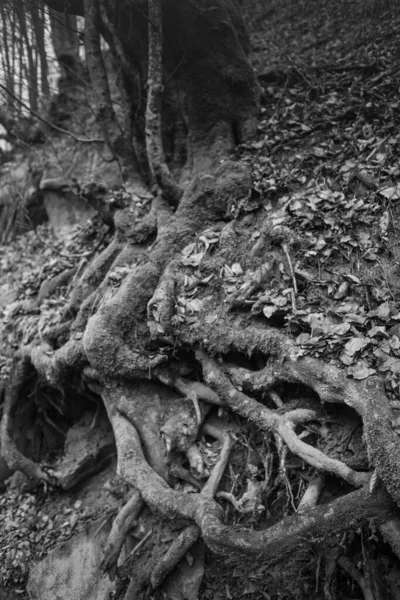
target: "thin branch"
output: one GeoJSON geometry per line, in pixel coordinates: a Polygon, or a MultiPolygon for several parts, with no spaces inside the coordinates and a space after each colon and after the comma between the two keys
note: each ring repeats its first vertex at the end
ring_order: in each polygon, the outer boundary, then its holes
{"type": "Polygon", "coordinates": [[[52,123],[43,117],[38,113],[32,109],[26,104],[11,92],[2,84],[0,82],[0,88],[16,101],[16,102],[30,113],[39,120],[60,133],[67,135],[76,141],[82,143],[105,143],[103,139],[97,138],[81,138],[77,136],[71,132],[60,127],[52,123]]]}
{"type": "Polygon", "coordinates": [[[143,546],[153,533],[153,529],[150,529],[144,537],[140,541],[132,550],[128,556],[126,560],[127,560],[130,558],[139,551],[142,546],[143,546]]]}

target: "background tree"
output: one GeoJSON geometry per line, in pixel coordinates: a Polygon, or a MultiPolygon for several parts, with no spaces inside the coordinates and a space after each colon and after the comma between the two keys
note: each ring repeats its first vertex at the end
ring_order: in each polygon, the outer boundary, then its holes
{"type": "MultiPolygon", "coordinates": [[[[26,1],[18,2],[9,0],[1,2],[0,8],[2,21],[2,49],[1,53],[2,69],[2,74],[0,91],[2,119],[1,123],[11,140],[18,138],[24,141],[34,139],[36,134],[31,131],[23,131],[24,127],[20,127],[18,131],[15,130],[16,122],[15,117],[27,117],[31,114],[37,114],[39,109],[46,107],[50,94],[50,80],[48,58],[51,54],[51,49],[46,40],[46,17],[43,3],[26,1]]],[[[54,78],[54,66],[51,73],[54,78]]]]}

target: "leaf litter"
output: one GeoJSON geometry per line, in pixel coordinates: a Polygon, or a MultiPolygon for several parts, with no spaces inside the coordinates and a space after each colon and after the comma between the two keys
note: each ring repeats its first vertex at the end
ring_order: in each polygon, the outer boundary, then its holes
{"type": "MultiPolygon", "coordinates": [[[[263,272],[248,255],[226,255],[220,247],[222,228],[212,228],[184,250],[180,261],[185,270],[184,283],[177,299],[179,322],[189,321],[193,327],[201,317],[211,324],[219,318],[210,308],[212,286],[220,286],[224,302],[239,298],[253,316],[272,326],[277,318],[296,340],[301,353],[342,366],[350,377],[362,380],[374,374],[384,375],[392,405],[400,407],[400,284],[398,235],[400,210],[400,138],[398,130],[400,103],[398,96],[398,13],[380,21],[362,17],[361,2],[351,3],[352,17],[348,16],[349,3],[318,2],[300,3],[286,0],[278,5],[272,18],[260,19],[258,4],[252,19],[260,24],[252,30],[253,57],[263,88],[263,108],[257,139],[240,149],[240,159],[252,165],[253,193],[230,211],[236,223],[249,231],[253,245],[273,234],[276,244],[287,243],[298,290],[293,304],[294,283],[283,255],[263,272]],[[263,232],[261,214],[275,220],[275,232],[263,232]]],[[[88,237],[78,233],[73,241],[59,242],[45,228],[41,235],[52,243],[46,248],[32,231],[0,251],[0,284],[16,291],[16,303],[36,296],[41,281],[79,263],[78,259],[59,256],[84,252],[88,237]],[[21,266],[16,274],[13,264],[21,266]]],[[[63,290],[46,301],[40,312],[11,314],[9,308],[2,308],[1,338],[8,347],[15,348],[33,338],[38,327],[54,326],[67,302],[63,290]]],[[[19,568],[25,561],[25,548],[16,540],[16,551],[4,558],[19,568]]],[[[11,535],[14,516],[4,510],[1,517],[11,535]]],[[[9,366],[7,358],[1,357],[1,375],[6,378],[9,366]]],[[[258,592],[257,579],[249,584],[243,594],[258,592]]],[[[210,466],[215,459],[213,449],[208,449],[210,466]]],[[[32,532],[40,543],[40,525],[32,532]]],[[[125,273],[115,273],[118,282],[125,273]]],[[[30,508],[20,507],[30,517],[30,508]]]]}

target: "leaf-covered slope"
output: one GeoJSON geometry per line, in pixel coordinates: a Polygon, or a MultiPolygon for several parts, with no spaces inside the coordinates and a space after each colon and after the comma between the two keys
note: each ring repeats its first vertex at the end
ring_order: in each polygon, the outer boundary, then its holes
{"type": "MultiPolygon", "coordinates": [[[[177,275],[173,310],[165,315],[157,313],[157,303],[150,304],[149,319],[155,335],[167,337],[170,324],[182,335],[190,354],[190,343],[202,341],[211,351],[225,353],[228,362],[237,360],[237,353],[228,354],[230,339],[219,336],[223,325],[245,329],[249,322],[263,332],[268,325],[289,336],[296,346],[296,354],[318,359],[343,370],[343,379],[359,385],[372,373],[383,376],[393,410],[399,407],[400,325],[397,233],[399,228],[398,111],[396,40],[390,37],[376,37],[373,44],[353,43],[354,23],[336,9],[344,28],[327,18],[321,30],[321,16],[304,4],[291,16],[292,2],[274,8],[278,14],[265,20],[252,39],[263,88],[263,109],[258,138],[239,151],[237,159],[250,166],[254,177],[248,195],[230,203],[224,220],[205,229],[183,250],[167,276],[177,275]],[[311,64],[310,55],[321,59],[311,64]],[[327,44],[320,44],[318,31],[327,44]]],[[[297,456],[280,449],[279,456],[285,467],[261,500],[269,474],[277,472],[275,442],[238,419],[241,429],[229,476],[232,491],[219,498],[229,524],[259,528],[276,524],[282,516],[293,515],[309,479],[316,473],[297,456]]],[[[13,267],[4,258],[6,250],[25,270],[16,280],[19,304],[4,309],[4,343],[8,349],[19,346],[24,335],[28,344],[38,333],[44,340],[69,305],[69,283],[61,285],[38,304],[25,301],[35,296],[47,275],[79,267],[90,247],[95,248],[98,240],[78,232],[73,241],[45,243],[33,234],[27,235],[28,253],[19,240],[2,251],[3,278],[9,277],[13,267]]],[[[288,564],[284,582],[273,569],[244,565],[233,572],[228,559],[221,568],[231,574],[222,576],[214,565],[208,567],[203,598],[211,598],[218,594],[239,599],[242,595],[295,592],[312,595],[319,570],[316,557],[304,569],[296,562],[293,574],[296,583],[287,579],[293,564],[288,564]],[[245,580],[251,572],[251,583],[245,580]]],[[[344,408],[340,415],[322,406],[317,415],[323,425],[307,429],[309,436],[319,437],[317,447],[331,459],[343,461],[353,469],[369,468],[362,442],[360,421],[344,408]]],[[[122,266],[110,272],[92,311],[114,296],[131,270],[122,266]]],[[[250,341],[248,331],[234,340],[236,347],[254,351],[251,361],[240,355],[243,367],[263,369],[256,335],[250,341]]],[[[284,406],[275,398],[278,416],[306,406],[301,397],[288,401],[288,390],[283,389],[284,406]]],[[[208,468],[214,448],[203,439],[199,444],[208,468]]],[[[368,539],[369,557],[376,556],[382,547],[374,538],[368,539]]],[[[323,500],[335,498],[337,482],[332,482],[323,500]]],[[[352,545],[356,559],[362,560],[359,540],[352,545]]],[[[316,410],[316,397],[308,392],[312,410],[316,410]]],[[[344,593],[351,588],[350,580],[342,580],[344,593]]],[[[274,404],[257,389],[254,396],[274,404]]],[[[388,567],[387,585],[397,568],[388,567]]],[[[327,392],[340,391],[338,384],[327,392]]],[[[377,570],[384,564],[376,559],[377,570]]],[[[23,556],[29,561],[29,548],[23,556]]]]}

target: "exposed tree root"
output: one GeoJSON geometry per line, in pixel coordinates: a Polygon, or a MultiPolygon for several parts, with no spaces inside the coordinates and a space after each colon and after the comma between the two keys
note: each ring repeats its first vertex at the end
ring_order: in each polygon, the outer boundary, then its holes
{"type": "Polygon", "coordinates": [[[66,314],[76,314],[84,300],[97,290],[98,286],[106,275],[114,261],[122,249],[122,242],[114,239],[86,268],[79,280],[74,286],[70,297],[68,305],[64,312],[66,314]]]}
{"type": "Polygon", "coordinates": [[[72,339],[62,346],[59,350],[55,351],[46,343],[31,349],[30,356],[32,363],[40,374],[53,386],[57,387],[64,382],[66,377],[73,372],[78,371],[84,367],[87,361],[81,340],[76,340],[72,339]]]}
{"type": "Polygon", "coordinates": [[[303,442],[295,433],[295,426],[300,423],[315,419],[316,415],[311,411],[303,409],[289,412],[284,415],[279,415],[237,390],[235,388],[214,361],[208,359],[204,353],[197,353],[202,363],[205,380],[225,401],[227,405],[240,415],[253,422],[262,430],[276,433],[283,439],[290,450],[316,469],[329,471],[349,482],[352,486],[359,487],[366,483],[369,478],[368,474],[355,472],[340,461],[328,457],[322,452],[303,442]]]}
{"type": "Polygon", "coordinates": [[[189,600],[197,600],[199,595],[200,587],[204,573],[205,544],[199,539],[190,549],[187,555],[180,562],[175,569],[166,580],[162,589],[165,594],[172,600],[181,600],[183,596],[189,600]]]}
{"type": "Polygon", "coordinates": [[[208,386],[201,382],[191,381],[179,376],[171,369],[161,367],[157,367],[154,372],[154,377],[164,384],[173,388],[180,392],[184,396],[189,396],[193,394],[198,398],[208,403],[219,406],[223,406],[225,405],[220,399],[218,395],[208,386]]]}
{"type": "MultiPolygon", "coordinates": [[[[332,459],[302,440],[294,429],[319,418],[315,411],[303,408],[289,410],[282,414],[269,409],[241,391],[238,387],[254,392],[270,390],[280,382],[302,383],[315,390],[322,400],[345,403],[358,411],[363,418],[369,440],[375,435],[368,423],[372,409],[375,423],[381,432],[390,416],[380,398],[378,412],[374,398],[382,391],[376,383],[360,384],[345,380],[333,369],[310,359],[292,360],[293,352],[291,345],[278,331],[255,331],[250,329],[236,333],[228,329],[219,344],[225,352],[232,347],[245,351],[259,349],[268,350],[270,357],[269,365],[257,373],[230,364],[225,367],[208,357],[203,350],[196,354],[202,365],[205,384],[183,378],[170,369],[156,367],[154,377],[188,397],[194,395],[212,404],[225,406],[255,424],[259,430],[279,436],[291,452],[318,470],[330,472],[361,489],[326,505],[315,506],[322,484],[321,477],[312,483],[298,506],[298,514],[282,520],[265,531],[240,530],[223,524],[221,509],[213,499],[228,461],[233,441],[231,433],[212,420],[205,423],[203,431],[223,442],[219,460],[200,494],[187,494],[173,490],[169,480],[165,450],[162,445],[159,401],[155,397],[152,409],[150,388],[145,386],[142,390],[134,384],[112,385],[101,390],[114,431],[118,452],[118,473],[137,490],[128,505],[122,509],[115,522],[107,546],[103,567],[114,577],[118,558],[127,533],[140,510],[143,501],[154,512],[169,518],[185,519],[191,524],[178,535],[151,573],[150,582],[157,587],[182,558],[200,534],[209,547],[217,552],[239,554],[262,555],[264,561],[273,562],[312,540],[333,534],[368,519],[374,519],[385,531],[391,528],[382,524],[390,517],[393,506],[383,490],[370,493],[365,484],[369,478],[369,474],[356,472],[340,460],[332,459]]],[[[53,354],[48,347],[36,347],[30,352],[35,368],[54,384],[58,384],[69,368],[81,370],[87,359],[81,343],[71,341],[53,354]]],[[[51,482],[50,476],[36,465],[15,452],[11,442],[12,421],[10,416],[25,377],[30,356],[26,355],[14,373],[14,383],[10,389],[2,424],[4,455],[10,467],[22,470],[29,476],[51,482]]],[[[377,457],[376,468],[389,459],[373,446],[371,456],[377,457]]],[[[216,351],[217,337],[215,331],[212,338],[203,340],[216,351]]],[[[140,377],[146,372],[150,362],[143,359],[140,377]]],[[[199,422],[196,412],[193,441],[197,437],[199,422]]]]}
{"type": "Polygon", "coordinates": [[[177,279],[180,268],[178,261],[172,261],[165,270],[161,281],[147,306],[147,311],[149,319],[149,329],[151,334],[154,339],[160,339],[161,335],[170,333],[173,329],[173,322],[172,318],[175,312],[175,307],[174,303],[170,301],[175,295],[175,288],[177,283],[177,279]],[[164,301],[167,297],[168,301],[164,301]]]}
{"type": "Polygon", "coordinates": [[[114,580],[116,575],[117,562],[122,548],[129,530],[136,525],[138,516],[143,507],[143,503],[138,492],[134,490],[129,500],[122,508],[114,520],[111,531],[108,537],[107,543],[104,549],[104,557],[101,566],[103,570],[109,574],[110,579],[114,580]]]}
{"type": "Polygon", "coordinates": [[[139,338],[144,343],[148,336],[145,317],[148,303],[154,293],[163,270],[182,248],[193,239],[198,230],[218,220],[224,215],[228,202],[235,198],[239,198],[247,193],[248,175],[244,169],[238,169],[233,175],[230,164],[226,162],[216,170],[214,176],[204,175],[196,177],[183,196],[176,212],[171,218],[167,226],[159,231],[156,243],[149,254],[148,263],[137,266],[125,280],[113,297],[107,301],[89,321],[84,336],[84,345],[86,354],[91,364],[106,377],[116,378],[123,377],[135,379],[161,361],[157,359],[151,360],[149,356],[141,356],[137,350],[139,338]]]}
{"type": "Polygon", "coordinates": [[[232,381],[237,385],[242,385],[244,389],[253,391],[260,390],[268,390],[282,382],[301,383],[313,389],[319,396],[322,402],[339,403],[344,403],[351,407],[362,417],[365,439],[371,461],[392,497],[398,504],[400,500],[400,486],[399,482],[400,470],[400,465],[397,460],[400,450],[400,441],[398,436],[391,425],[391,410],[389,402],[384,392],[383,383],[377,378],[371,378],[360,382],[343,377],[342,371],[332,366],[313,359],[303,359],[295,362],[290,360],[277,364],[272,363],[262,370],[254,373],[249,372],[244,369],[231,370],[232,381]]]}
{"type": "MultiPolygon", "coordinates": [[[[393,501],[400,507],[400,442],[391,425],[391,408],[378,379],[359,382],[345,378],[340,370],[316,360],[301,357],[293,341],[277,329],[251,326],[231,312],[244,304],[256,288],[269,283],[274,261],[259,261],[253,275],[223,307],[213,305],[209,318],[182,325],[176,317],[176,297],[185,282],[181,251],[205,228],[214,227],[229,238],[233,233],[223,222],[228,204],[245,196],[249,183],[245,169],[232,173],[232,165],[225,163],[211,175],[198,176],[184,194],[174,215],[161,196],[153,199],[152,209],[136,221],[123,201],[111,214],[116,233],[112,242],[77,278],[67,311],[75,321],[70,322],[69,340],[60,348],[40,341],[25,350],[16,367],[7,395],[2,423],[2,451],[9,466],[35,478],[54,484],[54,478],[19,452],[13,439],[13,414],[31,364],[50,385],[61,386],[74,377],[102,397],[112,426],[118,453],[118,473],[133,489],[131,498],[116,516],[106,547],[102,567],[114,579],[120,571],[131,579],[126,598],[139,597],[147,585],[158,588],[200,537],[211,550],[239,561],[242,556],[256,556],[269,564],[356,525],[372,519],[399,557],[399,534],[393,501]],[[305,440],[323,437],[326,427],[322,409],[303,404],[293,406],[278,395],[276,388],[282,384],[301,384],[318,396],[321,402],[344,404],[355,410],[362,419],[363,433],[370,460],[384,486],[368,484],[372,473],[355,469],[341,457],[335,459],[305,440]],[[259,460],[246,458],[246,474],[239,485],[230,471],[231,491],[218,489],[230,460],[239,429],[232,421],[234,414],[250,425],[262,441],[259,460]],[[264,530],[245,527],[265,506],[270,493],[283,490],[291,517],[270,517],[273,524],[264,530]],[[317,505],[327,472],[357,489],[326,504],[317,505]],[[146,533],[126,557],[121,551],[139,517],[144,520],[146,533]],[[217,462],[207,463],[204,457],[210,437],[221,442],[217,462]],[[214,497],[231,501],[225,513],[243,519],[241,526],[225,524],[222,507],[214,497]],[[110,286],[108,277],[122,266],[127,274],[119,288],[110,286]],[[159,516],[162,520],[159,528],[152,525],[159,516]],[[270,397],[277,409],[267,407],[270,397]],[[216,417],[217,409],[224,419],[216,417]]],[[[345,559],[339,559],[343,568],[360,584],[367,599],[370,591],[362,576],[352,571],[345,559]]],[[[283,247],[295,291],[296,281],[287,246],[283,247]]],[[[200,559],[197,574],[203,572],[200,559]]]]}
{"type": "Polygon", "coordinates": [[[365,487],[357,491],[340,498],[327,505],[318,506],[302,515],[287,518],[265,531],[242,531],[222,524],[220,508],[214,501],[201,495],[187,495],[172,490],[168,485],[148,464],[144,457],[138,435],[134,428],[124,416],[120,415],[109,399],[105,396],[106,407],[115,433],[118,453],[118,474],[139,490],[144,500],[151,510],[172,518],[184,518],[194,522],[200,527],[203,538],[209,547],[218,552],[228,552],[255,555],[262,554],[264,560],[274,562],[294,548],[302,545],[312,538],[316,539],[347,528],[368,518],[375,518],[382,522],[387,519],[394,505],[383,491],[376,491],[372,496],[365,487]]]}
{"type": "Polygon", "coordinates": [[[231,431],[229,425],[215,419],[207,421],[203,429],[206,434],[210,435],[216,439],[220,440],[222,444],[219,459],[217,463],[214,467],[205,485],[202,490],[201,494],[213,498],[215,495],[229,460],[231,452],[235,442],[231,431]]]}
{"type": "Polygon", "coordinates": [[[385,520],[379,527],[379,529],[384,538],[390,545],[395,555],[400,559],[400,517],[397,510],[392,512],[393,513],[389,519],[385,520]]]}
{"type": "MultiPolygon", "coordinates": [[[[176,540],[172,543],[170,548],[151,575],[151,583],[154,588],[158,587],[164,580],[168,573],[170,573],[181,560],[189,549],[196,541],[200,534],[199,526],[191,525],[183,530],[176,540]]],[[[204,428],[207,433],[217,439],[221,439],[223,443],[219,459],[201,493],[204,496],[212,498],[214,497],[225,470],[234,442],[230,432],[219,423],[207,423],[204,428]]]]}
{"type": "Polygon", "coordinates": [[[300,514],[317,505],[318,499],[322,490],[324,483],[324,476],[319,476],[312,480],[309,484],[298,506],[297,510],[298,514],[300,514]]]}
{"type": "Polygon", "coordinates": [[[199,528],[195,525],[191,525],[183,530],[178,537],[174,540],[169,549],[155,569],[153,570],[150,581],[154,589],[160,585],[166,577],[175,567],[181,560],[193,544],[195,543],[199,536],[200,532],[199,528]]]}
{"type": "MultiPolygon", "coordinates": [[[[240,554],[262,555],[264,561],[273,562],[317,537],[321,538],[372,518],[385,529],[384,523],[390,517],[393,506],[383,490],[370,493],[365,484],[369,477],[367,473],[357,473],[340,461],[329,458],[322,452],[303,442],[295,432],[296,427],[318,418],[313,410],[305,409],[292,409],[283,414],[276,413],[235,388],[220,366],[203,352],[198,351],[197,356],[203,367],[205,384],[187,380],[164,368],[155,371],[156,378],[187,395],[193,393],[214,404],[223,404],[246,419],[255,423],[259,430],[280,436],[292,453],[319,470],[331,472],[361,489],[326,505],[315,506],[321,487],[321,477],[311,484],[298,508],[298,515],[282,520],[265,531],[244,531],[223,525],[219,506],[212,500],[229,458],[232,445],[231,434],[212,421],[205,424],[204,431],[223,442],[219,461],[200,494],[189,495],[174,491],[170,486],[166,469],[165,456],[161,450],[157,403],[152,414],[148,391],[141,392],[143,400],[135,387],[117,386],[103,389],[103,397],[114,431],[118,452],[118,473],[138,491],[118,516],[112,529],[103,564],[104,569],[115,575],[116,563],[127,532],[140,510],[142,499],[155,514],[160,513],[165,517],[185,519],[193,523],[177,537],[151,574],[151,584],[156,587],[182,558],[200,534],[209,547],[217,552],[240,554]],[[150,425],[151,421],[157,423],[154,430],[150,425]],[[141,412],[140,402],[145,403],[141,412]],[[142,443],[147,456],[143,454],[142,443]]],[[[236,385],[252,391],[269,390],[279,382],[286,381],[303,383],[316,390],[324,400],[346,402],[361,412],[363,417],[369,414],[364,405],[362,412],[356,396],[361,386],[341,379],[337,384],[338,375],[316,361],[307,360],[270,363],[263,371],[253,372],[231,365],[225,368],[236,385]]],[[[51,481],[50,477],[37,466],[10,450],[10,418],[12,402],[10,395],[2,424],[5,457],[9,465],[39,479],[51,481]]],[[[48,357],[45,348],[32,350],[36,368],[55,383],[67,364],[77,364],[67,356],[74,356],[77,348],[67,345],[61,349],[64,358],[59,369],[53,357],[48,357]]],[[[282,337],[275,335],[270,342],[266,342],[265,334],[251,341],[252,347],[263,346],[273,347],[277,355],[281,342],[288,348],[282,337]]],[[[20,371],[15,370],[14,401],[25,378],[29,357],[20,362],[20,371]]],[[[225,347],[232,345],[242,347],[249,332],[242,332],[239,337],[228,331],[224,341],[225,347]]],[[[80,346],[78,353],[79,361],[83,361],[84,354],[80,346]]],[[[363,402],[369,402],[369,397],[364,393],[363,402]]]]}
{"type": "Polygon", "coordinates": [[[337,561],[337,563],[343,570],[347,572],[350,576],[359,586],[363,592],[364,600],[375,600],[375,596],[366,578],[353,564],[348,558],[344,556],[340,556],[337,561]]]}

